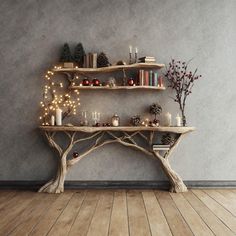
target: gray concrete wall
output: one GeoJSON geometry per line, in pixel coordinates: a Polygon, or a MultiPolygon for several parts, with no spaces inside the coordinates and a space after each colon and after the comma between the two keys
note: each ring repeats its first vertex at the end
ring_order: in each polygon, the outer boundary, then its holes
{"type": "MultiPolygon", "coordinates": [[[[82,42],[87,51],[105,51],[112,62],[122,59],[127,60],[128,45],[138,46],[141,55],[155,55],[159,63],[167,63],[171,57],[186,60],[194,58],[192,62],[193,67],[198,67],[203,79],[197,82],[192,95],[187,102],[187,114],[188,124],[197,127],[197,131],[189,135],[180,145],[171,160],[171,164],[182,176],[186,180],[236,180],[236,144],[236,98],[235,87],[236,49],[235,45],[236,39],[236,1],[232,0],[178,0],[144,0],[134,1],[130,0],[120,1],[116,0],[78,1],[73,0],[67,1],[46,0],[42,1],[24,0],[1,0],[0,5],[0,69],[0,180],[45,180],[52,176],[56,167],[56,159],[38,129],[38,114],[43,82],[43,75],[46,69],[57,62],[61,45],[65,42],[69,42],[73,46],[78,42],[82,42]]],[[[158,163],[145,157],[141,153],[116,145],[109,145],[83,159],[80,164],[72,169],[67,179],[72,180],[161,180],[166,179],[159,167],[158,163]]],[[[81,92],[81,109],[98,110],[105,115],[112,115],[115,111],[122,116],[123,122],[132,115],[144,112],[146,106],[153,102],[158,101],[162,104],[164,112],[169,111],[175,116],[178,109],[177,105],[169,98],[171,91],[142,93],[137,91],[131,92],[97,92],[81,92]]]]}

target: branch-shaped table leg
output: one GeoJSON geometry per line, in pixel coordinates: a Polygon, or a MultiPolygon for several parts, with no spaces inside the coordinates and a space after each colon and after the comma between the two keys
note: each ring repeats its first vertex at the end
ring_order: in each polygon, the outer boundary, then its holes
{"type": "Polygon", "coordinates": [[[70,135],[70,140],[69,144],[65,150],[63,152],[60,146],[53,140],[53,136],[49,134],[46,134],[46,136],[51,146],[58,150],[60,159],[59,162],[59,164],[56,176],[51,180],[39,189],[39,192],[55,193],[59,193],[64,192],[64,183],[67,172],[67,156],[68,154],[71,150],[73,146],[73,144],[74,138],[76,133],[74,133],[70,135]]]}
{"type": "Polygon", "coordinates": [[[168,158],[169,156],[180,141],[180,140],[182,137],[182,135],[180,135],[173,146],[172,146],[170,151],[168,152],[163,156],[157,151],[153,151],[153,155],[160,161],[162,168],[169,180],[171,185],[170,192],[176,192],[174,193],[182,192],[186,192],[188,191],[186,186],[180,176],[171,168],[168,158]]]}
{"type": "Polygon", "coordinates": [[[58,152],[59,156],[59,164],[56,176],[42,187],[41,187],[38,192],[59,193],[64,192],[64,183],[66,175],[70,167],[77,163],[84,157],[93,151],[107,144],[112,143],[119,143],[123,145],[128,147],[133,148],[142,152],[149,156],[159,160],[164,171],[170,181],[171,185],[170,192],[186,192],[187,189],[181,178],[171,167],[168,158],[169,156],[180,141],[183,135],[184,134],[180,134],[174,145],[173,145],[169,151],[162,156],[158,151],[153,151],[152,147],[154,132],[150,133],[149,138],[140,132],[134,132],[130,134],[123,132],[123,135],[119,136],[115,135],[113,132],[107,131],[102,132],[100,131],[92,133],[90,136],[83,138],[75,140],[76,132],[69,132],[63,131],[69,139],[68,146],[64,149],[54,140],[55,133],[51,132],[44,132],[50,145],[58,152]],[[75,158],[67,160],[67,157],[74,145],[84,141],[90,140],[96,138],[95,143],[91,146],[86,151],[75,158]],[[147,146],[141,146],[133,139],[135,135],[140,135],[146,142],[147,146]],[[105,132],[110,137],[104,138],[105,132]]]}

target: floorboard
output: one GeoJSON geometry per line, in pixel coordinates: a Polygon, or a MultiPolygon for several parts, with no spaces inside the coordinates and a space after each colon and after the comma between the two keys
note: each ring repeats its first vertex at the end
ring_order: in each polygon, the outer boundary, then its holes
{"type": "Polygon", "coordinates": [[[89,229],[90,224],[96,208],[101,194],[100,195],[101,192],[94,190],[96,191],[88,191],[85,198],[83,202],[80,210],[73,224],[69,233],[70,236],[86,236],[89,229]]]}
{"type": "Polygon", "coordinates": [[[111,213],[113,202],[113,192],[111,191],[103,191],[98,203],[97,207],[93,216],[87,235],[90,236],[103,236],[108,234],[110,221],[111,213]]]}
{"type": "Polygon", "coordinates": [[[208,208],[226,225],[236,234],[236,217],[216,201],[203,191],[201,190],[192,190],[193,192],[206,206],[208,208]]]}
{"type": "Polygon", "coordinates": [[[146,211],[144,203],[142,196],[142,192],[140,191],[131,190],[127,192],[127,199],[128,211],[129,227],[130,235],[133,236],[141,236],[145,235],[147,236],[151,235],[151,232],[149,227],[149,223],[147,218],[146,211]]]}
{"type": "Polygon", "coordinates": [[[47,234],[55,223],[64,210],[72,196],[73,196],[73,192],[69,191],[67,191],[64,193],[59,195],[57,199],[53,202],[51,206],[46,213],[42,216],[40,221],[39,222],[29,234],[29,235],[34,236],[42,236],[47,235],[47,234]]]}
{"type": "Polygon", "coordinates": [[[155,195],[153,191],[149,190],[151,191],[143,191],[142,193],[144,201],[145,207],[146,207],[147,215],[151,231],[152,235],[153,236],[163,236],[163,235],[167,236],[171,236],[172,234],[168,224],[160,206],[155,195]]]}
{"type": "Polygon", "coordinates": [[[114,192],[114,198],[112,211],[111,216],[109,232],[109,236],[120,236],[120,235],[124,236],[128,236],[129,234],[128,222],[127,205],[126,191],[124,190],[118,191],[118,190],[114,192]]]}
{"type": "Polygon", "coordinates": [[[188,191],[188,192],[183,194],[184,197],[188,200],[191,205],[195,210],[208,226],[212,231],[215,235],[220,236],[225,235],[232,236],[234,235],[232,231],[218,218],[217,217],[203,202],[192,193],[192,191],[188,191]]]}
{"type": "Polygon", "coordinates": [[[184,195],[180,194],[172,193],[170,194],[177,207],[181,213],[188,225],[191,229],[195,236],[213,236],[214,234],[212,232],[193,208],[192,207],[189,203],[183,196],[184,195]]]}
{"type": "Polygon", "coordinates": [[[0,236],[19,236],[23,235],[38,236],[68,236],[167,236],[187,236],[191,235],[202,236],[206,235],[229,236],[236,235],[236,218],[235,214],[236,198],[236,189],[192,189],[185,193],[170,193],[166,191],[154,190],[128,190],[116,189],[114,190],[67,190],[62,194],[50,194],[25,191],[0,190],[0,236]]]}
{"type": "Polygon", "coordinates": [[[185,221],[180,212],[173,201],[169,193],[167,192],[159,191],[155,191],[158,200],[160,204],[168,223],[173,235],[176,236],[184,236],[182,235],[188,236],[193,235],[193,234],[190,228],[186,222],[185,221]]]}

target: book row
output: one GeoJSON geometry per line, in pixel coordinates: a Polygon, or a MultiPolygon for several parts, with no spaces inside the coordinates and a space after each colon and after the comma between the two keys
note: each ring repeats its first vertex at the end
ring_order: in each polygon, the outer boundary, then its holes
{"type": "Polygon", "coordinates": [[[163,82],[163,78],[160,76],[158,76],[158,72],[149,71],[145,70],[139,70],[138,80],[139,80],[138,82],[140,86],[153,86],[164,87],[163,82]]]}
{"type": "Polygon", "coordinates": [[[85,55],[84,56],[84,60],[83,67],[86,68],[97,68],[97,53],[89,53],[85,55]]]}

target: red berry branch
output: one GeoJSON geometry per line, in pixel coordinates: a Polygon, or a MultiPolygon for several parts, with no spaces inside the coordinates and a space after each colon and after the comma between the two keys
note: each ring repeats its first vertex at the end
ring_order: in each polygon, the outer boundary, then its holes
{"type": "Polygon", "coordinates": [[[177,102],[181,111],[182,116],[183,126],[186,126],[186,119],[185,112],[186,100],[188,96],[192,93],[192,88],[194,84],[195,80],[196,80],[202,77],[201,75],[197,75],[197,68],[193,73],[192,71],[188,71],[188,67],[189,61],[188,63],[180,61],[176,61],[172,59],[167,68],[165,75],[169,83],[169,87],[175,90],[176,94],[175,98],[173,98],[175,102],[177,102]]]}

